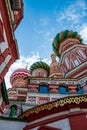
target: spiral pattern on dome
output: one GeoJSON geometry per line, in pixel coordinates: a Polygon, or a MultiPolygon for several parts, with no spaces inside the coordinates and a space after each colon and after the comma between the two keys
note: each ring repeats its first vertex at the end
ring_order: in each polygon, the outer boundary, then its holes
{"type": "Polygon", "coordinates": [[[47,71],[49,75],[49,69],[50,71],[49,65],[44,62],[40,61],[39,62],[35,62],[35,63],[31,65],[30,70],[31,74],[32,72],[32,71],[38,68],[41,68],[47,71]]]}
{"type": "Polygon", "coordinates": [[[59,47],[61,43],[62,42],[66,39],[71,38],[77,39],[81,42],[80,43],[82,42],[81,36],[76,32],[71,31],[73,30],[68,31],[70,30],[66,30],[64,31],[63,31],[57,34],[53,41],[52,45],[53,51],[54,51],[56,55],[60,56],[58,53],[59,47]]]}

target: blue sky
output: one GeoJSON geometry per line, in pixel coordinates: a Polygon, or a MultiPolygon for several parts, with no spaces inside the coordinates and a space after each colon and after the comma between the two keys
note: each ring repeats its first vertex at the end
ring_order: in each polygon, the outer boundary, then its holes
{"type": "Polygon", "coordinates": [[[70,30],[77,31],[82,36],[83,40],[83,42],[87,43],[87,0],[23,0],[24,6],[24,16],[20,24],[16,30],[15,32],[15,36],[17,40],[20,57],[20,59],[15,62],[10,68],[8,73],[7,74],[5,80],[6,78],[7,87],[10,87],[9,81],[9,77],[14,70],[21,67],[25,67],[27,62],[29,65],[29,66],[34,62],[38,60],[38,58],[43,58],[44,61],[50,63],[51,58],[50,57],[51,54],[53,53],[52,48],[52,43],[53,39],[56,35],[58,33],[67,29],[70,30]]]}
{"type": "Polygon", "coordinates": [[[79,34],[81,32],[81,28],[83,29],[87,24],[87,0],[32,0],[34,1],[28,0],[23,0],[24,6],[24,16],[20,24],[15,33],[16,39],[17,39],[20,52],[20,56],[21,55],[27,56],[32,54],[33,53],[37,52],[39,53],[41,58],[50,58],[50,54],[52,53],[52,41],[56,34],[63,30],[69,29],[70,30],[78,31],[79,34]]]}

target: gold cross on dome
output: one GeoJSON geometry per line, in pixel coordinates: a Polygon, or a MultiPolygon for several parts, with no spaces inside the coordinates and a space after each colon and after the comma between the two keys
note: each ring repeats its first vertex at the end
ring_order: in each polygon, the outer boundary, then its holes
{"type": "Polygon", "coordinates": [[[30,65],[27,61],[25,69],[26,68],[27,70],[29,65],[30,65]]]}
{"type": "Polygon", "coordinates": [[[38,58],[39,61],[44,60],[42,58],[38,58]]]}

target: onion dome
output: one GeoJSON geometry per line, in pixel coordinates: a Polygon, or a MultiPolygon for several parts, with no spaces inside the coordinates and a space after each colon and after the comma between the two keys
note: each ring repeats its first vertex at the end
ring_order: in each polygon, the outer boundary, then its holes
{"type": "Polygon", "coordinates": [[[54,39],[52,44],[53,50],[56,54],[57,55],[60,57],[59,51],[60,45],[61,43],[65,41],[65,40],[70,38],[73,39],[77,39],[79,44],[81,44],[82,40],[80,36],[77,32],[73,32],[72,30],[68,31],[70,30],[67,30],[63,31],[57,34],[54,39]]]}
{"type": "Polygon", "coordinates": [[[28,70],[24,68],[20,68],[22,69],[18,69],[13,72],[10,77],[10,79],[11,85],[13,81],[19,77],[23,77],[23,79],[29,76],[30,76],[30,74],[29,70],[28,70]]]}
{"type": "MultiPolygon", "coordinates": [[[[36,72],[36,69],[38,73],[41,69],[44,70],[44,73],[46,70],[47,76],[49,75],[49,65],[47,63],[40,61],[39,62],[35,62],[34,64],[31,65],[31,67],[30,67],[30,71],[33,76],[33,72],[36,72]]],[[[34,76],[36,76],[36,74],[34,74],[34,76]]],[[[41,77],[44,77],[44,76],[42,76],[40,75],[41,77]]],[[[42,71],[41,73],[43,73],[42,71]]],[[[46,77],[46,76],[45,77],[46,77]]]]}

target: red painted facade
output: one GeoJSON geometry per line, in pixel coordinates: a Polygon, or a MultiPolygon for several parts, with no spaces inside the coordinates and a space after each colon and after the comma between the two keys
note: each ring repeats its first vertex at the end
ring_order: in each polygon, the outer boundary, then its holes
{"type": "Polygon", "coordinates": [[[59,129],[64,130],[62,129],[73,130],[77,130],[77,127],[80,130],[86,130],[87,126],[87,111],[86,107],[87,101],[87,97],[85,94],[84,96],[68,97],[61,99],[58,100],[54,102],[38,106],[38,107],[32,109],[27,111],[20,116],[25,119],[29,122],[23,130],[35,129],[36,130],[44,128],[44,130],[48,128],[48,129],[52,127],[55,130],[55,129],[59,129]],[[63,124],[64,123],[66,124],[63,124]]]}
{"type": "Polygon", "coordinates": [[[71,130],[78,130],[76,129],[83,130],[87,130],[87,113],[83,113],[79,115],[75,115],[74,117],[70,117],[69,120],[70,122],[71,130]]]}
{"type": "MultiPolygon", "coordinates": [[[[23,104],[19,106],[18,106],[16,112],[15,112],[17,117],[20,113],[21,115],[18,117],[24,119],[28,121],[27,125],[22,129],[25,130],[60,130],[66,129],[71,130],[86,130],[87,128],[87,96],[86,94],[82,95],[77,95],[78,91],[78,85],[80,85],[84,92],[85,94],[87,91],[87,56],[87,46],[80,42],[79,39],[72,38],[68,38],[63,41],[62,41],[59,47],[59,51],[60,59],[59,64],[56,60],[56,58],[55,54],[51,54],[52,61],[50,65],[50,67],[43,63],[44,62],[39,62],[34,65],[35,69],[32,70],[31,75],[29,71],[25,69],[21,69],[17,70],[11,75],[11,79],[12,89],[9,89],[8,92],[9,99],[11,103],[16,104],[15,106],[21,104],[23,104]],[[62,97],[62,94],[58,91],[62,87],[66,89],[67,92],[68,90],[68,96],[66,97],[62,97]],[[29,109],[21,114],[21,110],[22,105],[33,106],[37,106],[30,109],[29,109]],[[45,89],[45,94],[43,90],[43,89],[45,89]]],[[[9,6],[7,1],[6,0],[2,0],[0,3],[0,48],[0,84],[4,78],[5,75],[10,67],[19,56],[17,47],[17,43],[14,36],[14,30],[16,29],[20,22],[23,16],[23,7],[22,0],[14,1],[16,0],[10,0],[9,4],[9,6]]],[[[10,113],[12,104],[6,106],[6,105],[3,101],[0,108],[0,112],[6,114],[6,116],[10,113]]],[[[68,35],[69,36],[71,35],[71,31],[68,35]]]]}
{"type": "Polygon", "coordinates": [[[16,15],[12,17],[15,17],[14,18],[14,22],[15,20],[17,24],[14,26],[17,27],[19,23],[19,21],[21,21],[23,14],[23,9],[22,0],[20,0],[20,8],[19,10],[15,11],[17,10],[11,10],[11,4],[9,0],[9,5],[6,0],[2,0],[1,2],[0,0],[0,11],[1,15],[0,16],[0,47],[1,45],[0,52],[0,69],[1,67],[0,76],[0,83],[1,83],[5,75],[8,71],[8,70],[10,67],[12,63],[14,63],[15,60],[19,58],[18,48],[17,47],[17,43],[14,36],[14,29],[12,21],[12,18],[11,14],[14,12],[20,12],[19,14],[19,18],[17,19],[15,19],[16,15]]]}
{"type": "Polygon", "coordinates": [[[85,66],[87,66],[87,62],[86,64],[87,58],[87,54],[86,49],[87,51],[87,46],[82,44],[82,45],[75,44],[73,45],[69,48],[67,49],[66,47],[66,50],[60,53],[62,53],[62,56],[60,57],[61,61],[60,62],[60,66],[62,70],[63,74],[65,78],[77,78],[81,76],[83,74],[79,74],[81,73],[85,70],[87,73],[87,70],[83,68],[84,64],[85,61],[85,66]],[[75,69],[75,73],[74,71],[75,69]]]}

